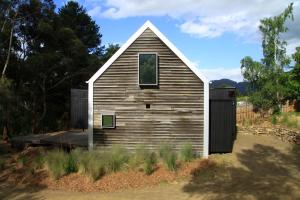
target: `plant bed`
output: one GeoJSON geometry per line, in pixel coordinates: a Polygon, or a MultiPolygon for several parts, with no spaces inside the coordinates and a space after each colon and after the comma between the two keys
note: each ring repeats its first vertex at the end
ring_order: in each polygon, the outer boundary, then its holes
{"type": "MultiPolygon", "coordinates": [[[[151,173],[146,173],[143,167],[131,168],[122,167],[118,170],[115,171],[112,169],[101,176],[96,180],[94,180],[86,174],[82,173],[79,169],[77,172],[69,172],[64,174],[60,177],[53,178],[47,167],[41,168],[39,164],[41,161],[37,159],[41,152],[49,155],[49,151],[31,147],[18,154],[15,154],[8,165],[5,170],[0,173],[1,180],[14,185],[21,185],[47,188],[57,190],[82,191],[86,192],[95,191],[111,192],[124,189],[150,187],[163,183],[170,183],[179,179],[188,178],[193,175],[193,172],[201,170],[202,167],[207,165],[205,163],[214,161],[203,159],[195,159],[189,162],[177,161],[177,165],[176,170],[169,170],[163,161],[158,162],[151,173]],[[22,162],[21,166],[18,162],[22,162]]],[[[44,162],[46,167],[47,160],[44,162]]]]}

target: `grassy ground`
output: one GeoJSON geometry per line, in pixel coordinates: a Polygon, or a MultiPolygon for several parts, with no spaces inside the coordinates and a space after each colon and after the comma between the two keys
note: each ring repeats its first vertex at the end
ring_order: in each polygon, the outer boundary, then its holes
{"type": "Polygon", "coordinates": [[[300,129],[300,112],[290,112],[286,113],[280,113],[282,114],[272,116],[271,121],[273,124],[277,124],[282,125],[289,128],[293,128],[300,129]]]}
{"type": "Polygon", "coordinates": [[[0,180],[0,199],[27,199],[31,200],[40,199],[63,199],[67,200],[92,199],[117,200],[124,199],[175,199],[242,199],[273,199],[271,200],[282,199],[286,200],[293,199],[300,199],[300,155],[299,147],[292,148],[290,144],[282,142],[271,136],[238,135],[233,154],[223,154],[210,156],[219,163],[203,171],[195,171],[192,176],[188,179],[173,182],[169,184],[165,183],[150,188],[126,190],[110,193],[95,192],[85,193],[66,191],[51,190],[44,188],[25,188],[8,186],[0,180]]]}

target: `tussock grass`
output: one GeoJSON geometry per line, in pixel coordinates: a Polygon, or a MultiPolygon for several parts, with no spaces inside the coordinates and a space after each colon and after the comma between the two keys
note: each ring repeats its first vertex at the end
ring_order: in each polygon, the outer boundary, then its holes
{"type": "Polygon", "coordinates": [[[177,167],[177,156],[176,152],[172,149],[171,145],[166,144],[162,146],[161,146],[159,150],[159,153],[160,157],[163,161],[168,170],[172,171],[176,171],[177,167]]]}
{"type": "Polygon", "coordinates": [[[145,157],[143,171],[144,169],[145,174],[149,175],[154,172],[157,162],[157,157],[155,152],[153,152],[149,153],[151,152],[147,153],[145,157]]]}
{"type": "Polygon", "coordinates": [[[49,151],[45,158],[46,160],[45,162],[47,170],[49,171],[51,177],[55,180],[59,179],[61,177],[66,174],[67,174],[67,170],[68,156],[66,153],[60,150],[51,150],[53,151],[49,151]]]}
{"type": "Polygon", "coordinates": [[[115,172],[121,170],[121,169],[124,165],[128,163],[130,156],[127,150],[124,148],[120,146],[112,146],[112,147],[109,151],[104,154],[104,157],[103,157],[106,162],[106,167],[108,172],[115,172]]]}
{"type": "Polygon", "coordinates": [[[188,144],[184,144],[184,145],[180,151],[180,159],[185,162],[189,162],[196,158],[194,151],[193,150],[193,146],[191,144],[187,143],[188,144]]]}

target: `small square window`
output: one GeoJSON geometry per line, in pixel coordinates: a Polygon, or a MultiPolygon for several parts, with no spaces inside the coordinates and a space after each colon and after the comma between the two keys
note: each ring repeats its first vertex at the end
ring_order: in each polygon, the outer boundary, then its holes
{"type": "Polygon", "coordinates": [[[102,115],[102,128],[115,128],[115,115],[102,115]]]}
{"type": "Polygon", "coordinates": [[[138,65],[139,69],[139,85],[142,86],[156,86],[158,83],[158,78],[157,59],[157,54],[155,53],[140,53],[139,56],[139,61],[138,65]]]}
{"type": "Polygon", "coordinates": [[[150,109],[150,104],[146,104],[146,109],[150,109]]]}

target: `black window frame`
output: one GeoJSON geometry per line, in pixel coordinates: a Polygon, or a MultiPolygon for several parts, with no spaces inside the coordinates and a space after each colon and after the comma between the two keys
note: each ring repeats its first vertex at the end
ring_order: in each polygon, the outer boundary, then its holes
{"type": "Polygon", "coordinates": [[[146,87],[151,86],[149,87],[154,86],[158,86],[158,54],[155,52],[141,52],[143,53],[138,53],[138,82],[139,86],[143,87],[144,86],[146,87]],[[155,68],[155,75],[156,75],[155,79],[155,83],[148,84],[142,83],[140,81],[140,55],[150,55],[148,54],[155,55],[156,60],[155,58],[156,63],[155,68]]]}

